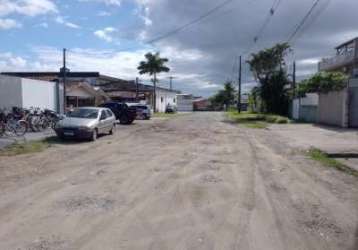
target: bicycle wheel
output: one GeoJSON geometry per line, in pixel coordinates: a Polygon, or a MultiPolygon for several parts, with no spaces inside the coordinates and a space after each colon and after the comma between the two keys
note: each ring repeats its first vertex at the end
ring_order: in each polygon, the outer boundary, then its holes
{"type": "Polygon", "coordinates": [[[27,131],[28,127],[28,123],[26,121],[22,120],[18,121],[17,120],[16,126],[14,128],[15,131],[14,131],[17,136],[23,136],[27,131]]]}

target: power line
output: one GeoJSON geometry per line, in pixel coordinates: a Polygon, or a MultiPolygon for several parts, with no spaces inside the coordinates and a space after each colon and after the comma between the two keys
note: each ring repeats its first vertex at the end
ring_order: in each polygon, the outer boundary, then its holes
{"type": "Polygon", "coordinates": [[[287,41],[289,43],[291,43],[292,40],[303,26],[314,10],[317,6],[319,4],[320,0],[315,0],[315,1],[309,10],[301,21],[296,27],[294,31],[290,36],[287,41]]]}
{"type": "Polygon", "coordinates": [[[166,38],[172,36],[181,31],[192,25],[193,25],[199,22],[212,14],[221,9],[228,4],[234,1],[235,0],[226,0],[208,11],[202,15],[195,19],[173,30],[157,37],[151,39],[145,42],[146,43],[151,44],[157,42],[166,38]]]}
{"type": "Polygon", "coordinates": [[[268,13],[263,23],[260,27],[257,33],[254,37],[253,39],[253,43],[245,50],[244,51],[243,55],[247,55],[255,46],[259,40],[263,33],[265,29],[266,29],[270,22],[272,17],[274,16],[282,1],[283,0],[274,0],[273,4],[268,13]]]}

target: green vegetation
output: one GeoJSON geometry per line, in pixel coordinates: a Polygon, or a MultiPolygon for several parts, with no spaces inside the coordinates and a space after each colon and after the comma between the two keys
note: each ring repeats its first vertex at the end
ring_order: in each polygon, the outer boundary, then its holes
{"type": "Polygon", "coordinates": [[[290,123],[290,120],[286,117],[277,115],[269,114],[263,114],[251,113],[245,112],[239,113],[236,111],[228,111],[227,115],[229,119],[236,123],[243,124],[247,127],[252,128],[265,128],[271,123],[281,124],[285,124],[290,123]]]}
{"type": "Polygon", "coordinates": [[[33,141],[21,143],[15,143],[4,148],[0,150],[0,156],[12,156],[24,154],[28,154],[32,153],[41,152],[50,147],[50,145],[46,140],[42,140],[40,141],[33,141]]]}
{"type": "Polygon", "coordinates": [[[214,110],[223,110],[225,106],[226,112],[229,108],[229,107],[235,103],[235,99],[236,93],[235,87],[234,87],[232,82],[229,81],[224,84],[224,88],[223,89],[218,91],[215,95],[210,98],[210,101],[212,106],[214,110]]]}
{"type": "MultiPolygon", "coordinates": [[[[153,77],[152,82],[153,80],[154,90],[154,101],[153,106],[156,107],[156,94],[157,79],[157,75],[162,72],[169,72],[170,68],[165,65],[169,60],[166,58],[161,58],[159,52],[158,52],[154,54],[150,53],[145,54],[146,61],[141,61],[137,69],[138,69],[140,74],[148,74],[153,77]]],[[[156,108],[155,108],[154,112],[157,112],[156,108]]]]}
{"type": "Polygon", "coordinates": [[[327,93],[333,91],[339,91],[345,88],[347,84],[348,76],[343,73],[339,72],[319,72],[314,75],[310,78],[303,81],[298,85],[297,94],[298,97],[303,97],[308,93],[327,93]]]}
{"type": "Polygon", "coordinates": [[[281,43],[267,49],[262,50],[256,53],[251,54],[251,58],[246,62],[250,65],[250,69],[253,73],[255,78],[260,83],[257,87],[253,89],[249,98],[250,110],[252,110],[268,114],[276,114],[285,116],[288,115],[290,95],[287,87],[290,83],[286,69],[284,59],[290,49],[290,45],[287,43],[281,43]]]}
{"type": "Polygon", "coordinates": [[[357,177],[358,177],[358,171],[355,170],[348,167],[342,163],[336,160],[337,159],[330,158],[327,154],[320,150],[315,148],[311,148],[307,153],[310,158],[321,163],[322,164],[329,167],[335,168],[340,171],[353,175],[357,177]]]}

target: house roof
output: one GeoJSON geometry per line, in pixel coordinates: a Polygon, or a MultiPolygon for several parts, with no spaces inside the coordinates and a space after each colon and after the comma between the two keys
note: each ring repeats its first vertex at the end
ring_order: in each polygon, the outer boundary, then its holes
{"type": "Polygon", "coordinates": [[[358,37],[356,37],[343,43],[336,47],[334,48],[337,49],[338,49],[347,45],[355,41],[356,40],[358,40],[358,37]]]}
{"type": "MultiPolygon", "coordinates": [[[[48,71],[50,72],[1,72],[2,75],[16,76],[25,78],[38,77],[62,77],[62,72],[56,71],[58,72],[52,71],[48,71]]],[[[66,73],[67,78],[68,77],[85,77],[83,78],[90,77],[98,77],[100,76],[99,72],[72,72],[70,71],[66,73]]]]}

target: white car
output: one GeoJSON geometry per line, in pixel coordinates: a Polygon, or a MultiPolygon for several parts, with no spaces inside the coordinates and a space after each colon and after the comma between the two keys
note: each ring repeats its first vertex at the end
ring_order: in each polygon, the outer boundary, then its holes
{"type": "Polygon", "coordinates": [[[115,127],[116,118],[111,110],[107,108],[87,107],[82,107],[80,108],[76,108],[72,111],[66,114],[66,117],[58,122],[55,127],[55,131],[58,137],[62,139],[64,138],[85,139],[89,139],[93,141],[97,139],[98,135],[104,133],[113,134],[115,127]]]}

